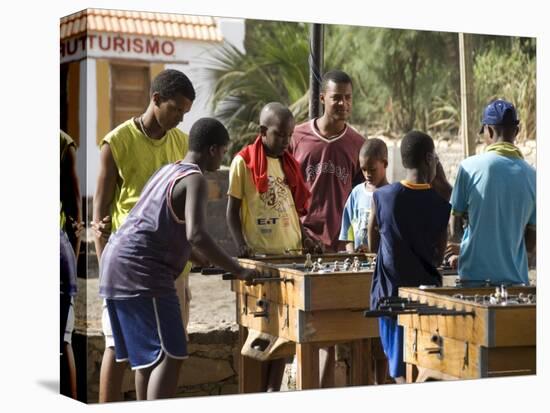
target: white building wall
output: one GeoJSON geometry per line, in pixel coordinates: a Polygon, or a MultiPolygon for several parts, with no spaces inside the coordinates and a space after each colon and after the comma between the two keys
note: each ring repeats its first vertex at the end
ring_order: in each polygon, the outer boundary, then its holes
{"type": "Polygon", "coordinates": [[[244,19],[232,18],[217,18],[218,23],[223,37],[227,42],[232,44],[239,50],[244,53],[245,51],[244,46],[245,30],[245,26],[244,19]]]}
{"type": "Polygon", "coordinates": [[[96,81],[96,60],[89,57],[86,61],[87,72],[85,77],[80,77],[86,81],[87,88],[82,90],[86,90],[86,93],[81,93],[81,97],[84,94],[86,98],[87,116],[86,129],[86,154],[87,158],[86,189],[87,196],[93,196],[95,192],[97,178],[99,170],[99,150],[96,144],[97,126],[97,104],[96,81]]]}
{"type": "Polygon", "coordinates": [[[87,69],[86,60],[80,61],[79,70],[79,130],[78,132],[80,145],[76,152],[76,160],[77,174],[79,178],[79,187],[81,195],[87,194],[86,183],[86,167],[87,163],[86,148],[87,135],[86,126],[86,83],[87,69]]]}

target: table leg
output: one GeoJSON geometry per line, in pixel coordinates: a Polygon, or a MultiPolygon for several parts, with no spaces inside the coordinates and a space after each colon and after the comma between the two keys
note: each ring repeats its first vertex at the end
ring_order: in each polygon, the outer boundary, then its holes
{"type": "Polygon", "coordinates": [[[355,340],[351,343],[352,349],[351,372],[351,385],[363,385],[374,384],[374,377],[373,370],[374,370],[372,354],[372,339],[361,339],[359,340],[355,340]]]}
{"type": "Polygon", "coordinates": [[[239,369],[238,373],[239,393],[250,393],[263,391],[265,384],[264,372],[265,368],[264,363],[245,356],[242,356],[240,352],[244,343],[245,344],[248,333],[248,328],[239,325],[239,369]]]}
{"type": "Polygon", "coordinates": [[[415,364],[410,363],[406,363],[406,382],[409,383],[415,383],[417,379],[418,375],[418,369],[415,364]]]}
{"type": "Polygon", "coordinates": [[[315,389],[319,388],[319,351],[318,347],[310,343],[296,343],[297,373],[296,384],[297,390],[308,389],[315,389]]]}

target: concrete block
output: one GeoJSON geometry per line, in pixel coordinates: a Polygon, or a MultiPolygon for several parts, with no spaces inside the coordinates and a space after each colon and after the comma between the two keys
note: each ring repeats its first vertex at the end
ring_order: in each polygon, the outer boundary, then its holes
{"type": "Polygon", "coordinates": [[[198,357],[190,357],[184,361],[178,382],[178,386],[189,386],[208,383],[215,383],[226,379],[236,374],[228,360],[211,359],[198,357]]]}

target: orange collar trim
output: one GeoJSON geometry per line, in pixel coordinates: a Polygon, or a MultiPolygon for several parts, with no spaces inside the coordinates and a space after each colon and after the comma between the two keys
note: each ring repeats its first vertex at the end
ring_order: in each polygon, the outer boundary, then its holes
{"type": "Polygon", "coordinates": [[[426,183],[418,184],[410,182],[406,180],[401,180],[400,183],[404,186],[410,189],[417,190],[424,190],[429,189],[431,188],[431,184],[426,183]]]}

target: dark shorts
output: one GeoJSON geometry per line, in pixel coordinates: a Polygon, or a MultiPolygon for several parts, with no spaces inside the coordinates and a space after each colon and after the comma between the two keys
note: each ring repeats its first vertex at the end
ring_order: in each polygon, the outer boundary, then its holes
{"type": "Polygon", "coordinates": [[[405,377],[405,364],[403,360],[403,348],[404,344],[403,331],[403,327],[398,325],[396,318],[386,317],[379,317],[379,326],[380,338],[384,352],[388,360],[389,373],[392,378],[405,377]]]}
{"type": "Polygon", "coordinates": [[[161,360],[163,354],[175,359],[184,359],[188,357],[186,336],[182,320],[179,301],[176,295],[159,297],[140,297],[124,299],[106,299],[107,307],[115,345],[115,352],[117,361],[129,361],[132,369],[138,369],[151,367],[161,360]]]}

